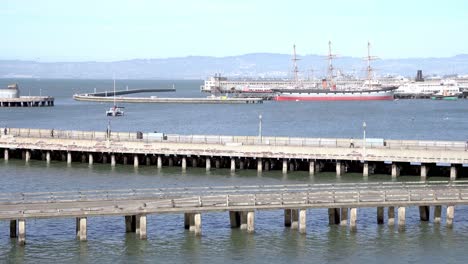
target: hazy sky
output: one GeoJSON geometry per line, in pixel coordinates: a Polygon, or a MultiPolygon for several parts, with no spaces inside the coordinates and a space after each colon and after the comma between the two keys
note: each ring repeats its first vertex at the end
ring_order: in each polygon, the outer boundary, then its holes
{"type": "Polygon", "coordinates": [[[324,0],[320,1],[270,0],[132,0],[0,0],[0,59],[17,59],[47,61],[84,61],[88,60],[107,61],[140,58],[159,58],[189,56],[226,56],[260,52],[291,53],[292,45],[296,43],[299,54],[326,54],[328,40],[332,40],[335,51],[341,55],[360,57],[365,55],[368,40],[373,44],[373,53],[382,58],[429,57],[444,57],[468,52],[468,0],[324,0]]]}

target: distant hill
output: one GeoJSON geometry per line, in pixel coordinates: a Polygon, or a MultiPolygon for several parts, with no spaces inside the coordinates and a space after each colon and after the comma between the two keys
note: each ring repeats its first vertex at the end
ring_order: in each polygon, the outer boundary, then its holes
{"type": "MultiPolygon", "coordinates": [[[[154,59],[138,59],[110,62],[44,62],[9,60],[0,60],[0,78],[67,78],[90,79],[108,79],[115,75],[119,79],[204,79],[217,73],[230,77],[249,78],[247,77],[281,78],[290,77],[292,66],[291,55],[283,54],[256,53],[244,55],[225,57],[192,56],[176,58],[154,59]]],[[[468,74],[468,54],[451,57],[443,58],[418,58],[377,60],[372,63],[379,76],[390,75],[415,76],[416,70],[421,69],[425,75],[435,75],[468,74]]],[[[302,77],[306,78],[311,76],[320,77],[326,73],[327,63],[324,56],[312,55],[299,56],[298,66],[302,77]]],[[[345,74],[353,74],[363,76],[366,65],[362,58],[342,57],[334,60],[334,66],[345,74]]]]}

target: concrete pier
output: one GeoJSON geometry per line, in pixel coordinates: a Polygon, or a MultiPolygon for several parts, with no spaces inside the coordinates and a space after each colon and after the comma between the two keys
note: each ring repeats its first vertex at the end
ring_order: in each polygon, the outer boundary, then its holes
{"type": "Polygon", "coordinates": [[[184,155],[182,158],[181,164],[182,170],[186,170],[187,168],[187,163],[186,158],[184,155]]]}
{"type": "Polygon", "coordinates": [[[384,224],[384,207],[377,207],[377,224],[384,224]]]}
{"type": "Polygon", "coordinates": [[[116,166],[116,159],[115,154],[111,154],[111,166],[114,167],[116,166]]]}
{"type": "Polygon", "coordinates": [[[17,220],[10,220],[10,238],[16,238],[17,236],[17,220]]]}
{"type": "Polygon", "coordinates": [[[340,225],[343,226],[347,226],[348,222],[348,208],[341,208],[341,214],[340,225]]]}
{"type": "Polygon", "coordinates": [[[87,218],[85,217],[79,217],[77,218],[76,219],[76,236],[78,240],[82,241],[86,241],[87,239],[87,218]]]}
{"type": "Polygon", "coordinates": [[[339,176],[343,175],[345,171],[343,162],[339,161],[336,161],[336,175],[339,176]]]}
{"type": "Polygon", "coordinates": [[[258,172],[262,172],[263,167],[262,160],[263,159],[259,158],[257,160],[257,170],[258,172]]]}
{"type": "Polygon", "coordinates": [[[195,213],[193,214],[194,222],[194,231],[195,235],[200,236],[201,236],[202,232],[202,223],[201,214],[199,213],[195,213]]]}
{"type": "Polygon", "coordinates": [[[449,205],[447,206],[446,217],[446,223],[447,227],[451,228],[453,226],[454,212],[454,207],[453,205],[449,205]]]}
{"type": "Polygon", "coordinates": [[[206,171],[210,171],[211,169],[211,159],[207,157],[206,160],[206,171]]]}
{"type": "Polygon", "coordinates": [[[284,226],[287,227],[291,227],[291,218],[292,214],[291,209],[284,209],[284,226]]]}
{"type": "Polygon", "coordinates": [[[392,178],[395,178],[400,176],[400,168],[397,164],[393,163],[392,162],[391,169],[391,174],[392,178]]]}
{"type": "Polygon", "coordinates": [[[430,209],[430,207],[428,206],[419,206],[420,220],[423,221],[429,221],[430,209]]]}
{"type": "Polygon", "coordinates": [[[301,234],[305,234],[306,232],[306,209],[300,209],[299,212],[299,231],[301,234]]]}
{"type": "Polygon", "coordinates": [[[4,160],[7,161],[9,160],[9,151],[10,150],[6,149],[4,151],[4,160]]]}
{"type": "Polygon", "coordinates": [[[138,167],[139,165],[139,159],[138,155],[134,155],[134,164],[133,162],[134,166],[134,167],[138,167]]]}
{"type": "Polygon", "coordinates": [[[26,150],[25,153],[25,162],[29,162],[31,158],[31,152],[28,150],[26,150]]]}
{"type": "Polygon", "coordinates": [[[49,164],[50,164],[51,160],[51,155],[50,151],[46,151],[46,163],[49,164]]]}
{"type": "Polygon", "coordinates": [[[456,167],[452,165],[450,168],[450,180],[456,180],[457,178],[457,169],[456,167]]]}
{"type": "Polygon", "coordinates": [[[157,157],[157,168],[160,169],[162,168],[162,158],[159,154],[157,157]]]}
{"type": "Polygon", "coordinates": [[[407,208],[399,206],[401,207],[398,207],[398,227],[399,229],[403,229],[405,228],[406,216],[406,209],[407,208]]]}
{"type": "Polygon", "coordinates": [[[425,165],[421,165],[420,170],[421,181],[422,180],[426,180],[427,176],[427,166],[425,165]]]}
{"type": "Polygon", "coordinates": [[[351,231],[355,231],[357,228],[357,208],[350,208],[350,229],[351,231]]]}
{"type": "Polygon", "coordinates": [[[286,159],[283,159],[282,168],[282,173],[285,174],[287,173],[288,169],[288,163],[286,159]]]}
{"type": "Polygon", "coordinates": [[[25,245],[26,243],[26,226],[25,219],[19,219],[18,222],[18,244],[21,245],[25,245]]]}
{"type": "Polygon", "coordinates": [[[89,165],[92,165],[94,161],[93,158],[93,154],[91,153],[89,153],[88,158],[89,165]]]}
{"type": "Polygon", "coordinates": [[[71,164],[72,162],[72,157],[71,152],[67,152],[67,164],[71,164]]]}
{"type": "Polygon", "coordinates": [[[440,224],[441,222],[441,218],[442,206],[438,205],[437,205],[435,206],[434,207],[434,223],[436,224],[440,224]]]}
{"type": "Polygon", "coordinates": [[[138,238],[142,240],[146,240],[147,238],[147,219],[146,215],[142,214],[136,216],[137,221],[136,222],[136,232],[138,236],[138,238]]]}
{"type": "Polygon", "coordinates": [[[236,165],[235,160],[236,159],[232,158],[230,160],[231,164],[230,162],[230,168],[231,172],[235,172],[236,168],[236,165]]]}
{"type": "Polygon", "coordinates": [[[298,229],[299,227],[299,210],[297,209],[291,209],[291,229],[298,229]]]}
{"type": "Polygon", "coordinates": [[[365,177],[369,176],[369,166],[368,162],[364,162],[363,165],[363,176],[365,177]]]}
{"type": "Polygon", "coordinates": [[[309,175],[314,175],[315,173],[315,161],[311,161],[313,160],[309,161],[309,175]]]}
{"type": "Polygon", "coordinates": [[[389,226],[393,226],[395,223],[395,208],[393,206],[389,206],[391,207],[388,207],[388,224],[389,226]]]}
{"type": "Polygon", "coordinates": [[[247,214],[247,232],[250,233],[254,233],[255,229],[255,212],[253,211],[248,211],[247,214]]]}

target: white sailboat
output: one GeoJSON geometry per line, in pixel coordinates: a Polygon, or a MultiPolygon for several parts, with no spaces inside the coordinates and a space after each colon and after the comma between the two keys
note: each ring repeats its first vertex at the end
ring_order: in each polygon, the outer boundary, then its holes
{"type": "Polygon", "coordinates": [[[106,116],[123,116],[124,114],[123,108],[125,107],[120,107],[116,105],[116,96],[115,81],[115,77],[114,79],[114,86],[113,84],[114,92],[114,102],[113,107],[112,107],[107,111],[106,112],[106,116]]]}

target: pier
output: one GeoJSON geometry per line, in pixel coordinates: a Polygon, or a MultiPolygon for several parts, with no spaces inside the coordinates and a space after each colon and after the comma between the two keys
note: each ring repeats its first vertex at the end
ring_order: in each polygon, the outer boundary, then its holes
{"type": "Polygon", "coordinates": [[[194,98],[178,98],[164,97],[166,98],[158,97],[106,97],[99,96],[81,95],[74,95],[73,98],[78,101],[106,102],[131,103],[166,103],[189,104],[254,104],[263,103],[263,98],[234,98],[222,97],[194,98]]]}
{"type": "Polygon", "coordinates": [[[147,216],[151,214],[184,214],[181,226],[198,236],[202,235],[202,214],[210,212],[227,212],[226,225],[244,230],[249,233],[255,233],[255,212],[262,210],[284,210],[284,227],[297,230],[303,234],[307,233],[307,211],[320,208],[328,208],[329,225],[349,226],[350,231],[357,231],[359,225],[358,212],[360,208],[376,208],[376,224],[384,224],[384,213],[387,208],[387,225],[398,226],[399,231],[405,231],[406,210],[412,207],[418,207],[421,221],[430,221],[430,211],[434,210],[432,222],[440,225],[442,221],[442,209],[446,210],[445,223],[449,228],[453,226],[456,206],[468,204],[468,181],[445,181],[441,182],[406,182],[343,184],[316,184],[249,186],[226,186],[175,188],[155,188],[128,190],[88,190],[64,192],[0,193],[0,220],[10,221],[10,238],[16,238],[20,245],[26,244],[26,223],[28,219],[45,218],[76,218],[76,238],[81,241],[87,241],[87,218],[97,216],[122,216],[122,232],[134,232],[139,239],[147,239],[147,225],[152,224],[147,221],[147,216]]]}
{"type": "Polygon", "coordinates": [[[46,96],[20,96],[22,97],[12,98],[0,98],[0,107],[39,107],[54,106],[54,97],[46,96]]]}
{"type": "Polygon", "coordinates": [[[26,163],[33,159],[42,160],[49,164],[53,160],[66,162],[70,165],[75,162],[108,164],[113,167],[118,165],[153,166],[159,169],[166,166],[177,166],[184,170],[194,167],[201,167],[207,170],[226,168],[232,171],[247,169],[261,171],[277,170],[287,173],[298,171],[307,171],[312,175],[322,172],[336,172],[337,177],[344,177],[346,173],[362,173],[363,177],[369,177],[373,174],[387,174],[394,178],[403,175],[411,175],[419,177],[423,180],[431,176],[443,176],[454,180],[468,175],[468,154],[466,142],[460,141],[429,141],[407,140],[360,139],[272,137],[203,135],[186,135],[133,132],[69,131],[43,129],[10,128],[1,131],[0,144],[0,159],[23,159],[26,163]]]}

